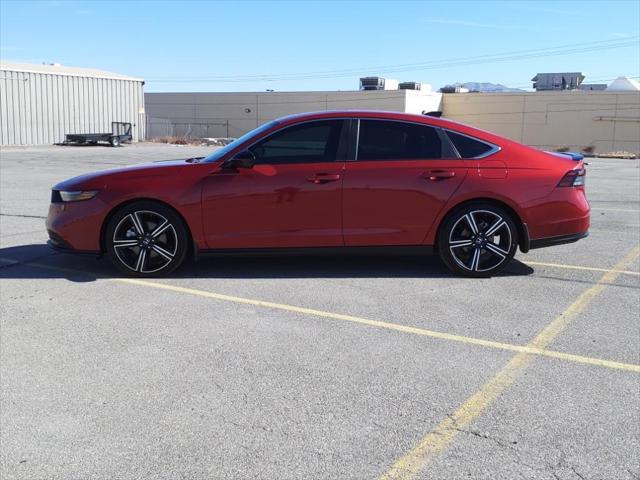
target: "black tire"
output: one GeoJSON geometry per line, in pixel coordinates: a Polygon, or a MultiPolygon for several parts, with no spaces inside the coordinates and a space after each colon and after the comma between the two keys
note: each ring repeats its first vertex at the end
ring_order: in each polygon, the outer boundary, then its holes
{"type": "Polygon", "coordinates": [[[114,147],[118,147],[121,145],[120,140],[118,137],[112,137],[110,141],[111,146],[114,147]]]}
{"type": "Polygon", "coordinates": [[[438,250],[441,258],[447,267],[453,272],[460,275],[471,277],[490,277],[498,273],[506,267],[514,256],[518,245],[518,230],[515,222],[509,212],[497,205],[485,202],[473,202],[465,205],[455,210],[447,216],[440,229],[438,236],[438,250]]]}
{"type": "Polygon", "coordinates": [[[104,244],[109,258],[116,268],[126,275],[140,277],[155,277],[169,274],[181,265],[184,261],[189,249],[189,237],[186,226],[178,214],[170,208],[161,204],[151,201],[141,201],[127,205],[116,212],[109,221],[105,229],[104,244]]]}

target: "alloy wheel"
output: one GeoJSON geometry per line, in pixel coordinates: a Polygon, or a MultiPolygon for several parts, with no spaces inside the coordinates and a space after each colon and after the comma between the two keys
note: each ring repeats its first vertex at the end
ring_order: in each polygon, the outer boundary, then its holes
{"type": "Polygon", "coordinates": [[[178,250],[178,236],[174,227],[168,219],[159,213],[148,210],[140,210],[131,212],[123,217],[115,227],[112,241],[115,254],[119,261],[130,270],[141,273],[153,273],[164,269],[172,263],[178,250]]]}
{"type": "Polygon", "coordinates": [[[483,272],[495,269],[509,257],[512,241],[512,233],[508,222],[500,215],[495,212],[487,210],[474,210],[466,213],[457,220],[450,231],[448,244],[452,257],[459,266],[470,272],[483,272]]]}

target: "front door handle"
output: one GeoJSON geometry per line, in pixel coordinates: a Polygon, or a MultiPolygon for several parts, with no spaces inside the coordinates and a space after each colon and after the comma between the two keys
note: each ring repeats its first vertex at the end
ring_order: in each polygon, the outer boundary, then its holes
{"type": "Polygon", "coordinates": [[[334,181],[338,181],[341,177],[340,174],[332,174],[320,173],[316,173],[316,174],[306,180],[315,184],[322,184],[334,181]]]}
{"type": "Polygon", "coordinates": [[[455,177],[455,171],[443,170],[432,170],[424,172],[422,176],[427,179],[432,181],[436,181],[455,177]]]}

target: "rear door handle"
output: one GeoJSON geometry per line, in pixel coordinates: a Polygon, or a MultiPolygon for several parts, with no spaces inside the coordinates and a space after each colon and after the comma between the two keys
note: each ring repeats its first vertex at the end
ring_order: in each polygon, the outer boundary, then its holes
{"type": "Polygon", "coordinates": [[[455,171],[443,170],[430,170],[432,171],[427,171],[422,174],[423,178],[425,178],[432,181],[436,181],[455,177],[455,171]]]}
{"type": "Polygon", "coordinates": [[[340,174],[317,173],[313,176],[308,178],[307,180],[315,184],[322,184],[334,181],[338,181],[341,177],[340,174]]]}

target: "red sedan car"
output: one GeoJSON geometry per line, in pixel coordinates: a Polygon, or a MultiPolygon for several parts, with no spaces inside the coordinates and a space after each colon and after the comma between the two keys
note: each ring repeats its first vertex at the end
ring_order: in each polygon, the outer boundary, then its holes
{"type": "Polygon", "coordinates": [[[584,190],[585,170],[581,155],[543,152],[475,128],[439,118],[391,112],[341,111],[293,115],[265,124],[205,158],[159,162],[89,174],[64,181],[54,187],[47,225],[51,247],[68,251],[107,254],[120,271],[136,276],[153,276],[170,273],[188,257],[209,253],[246,253],[260,251],[348,251],[355,249],[374,252],[394,248],[411,253],[436,251],[452,272],[481,278],[495,274],[509,263],[519,245],[522,252],[535,248],[572,242],[588,235],[590,209],[584,190]]]}

